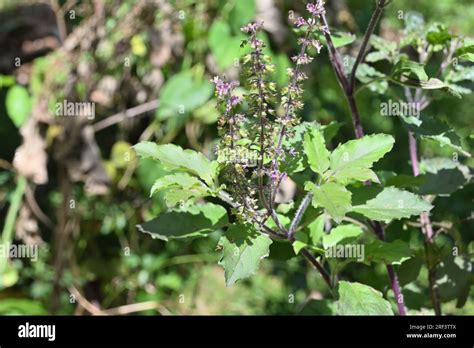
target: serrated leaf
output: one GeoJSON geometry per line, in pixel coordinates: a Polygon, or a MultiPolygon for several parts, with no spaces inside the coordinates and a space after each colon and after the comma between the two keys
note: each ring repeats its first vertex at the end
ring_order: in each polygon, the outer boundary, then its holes
{"type": "Polygon", "coordinates": [[[133,147],[139,155],[144,158],[151,158],[160,161],[167,170],[179,170],[189,172],[198,176],[211,186],[213,183],[213,169],[210,161],[201,153],[191,150],[184,150],[179,146],[172,144],[158,145],[152,142],[140,142],[133,147]]]}
{"type": "Polygon", "coordinates": [[[388,222],[395,219],[407,218],[414,215],[419,215],[423,212],[431,210],[433,206],[418,196],[410,192],[401,190],[394,187],[387,187],[374,198],[361,205],[354,206],[352,210],[363,215],[372,220],[388,222]]]}
{"type": "Polygon", "coordinates": [[[461,146],[461,139],[451,127],[442,121],[424,114],[419,119],[419,123],[415,124],[403,117],[401,117],[402,123],[405,128],[412,132],[417,136],[425,139],[429,139],[438,142],[442,146],[448,146],[468,157],[471,157],[470,153],[464,150],[461,146]]]}
{"type": "Polygon", "coordinates": [[[340,244],[345,244],[353,241],[363,234],[361,227],[353,224],[347,224],[345,225],[340,225],[332,229],[329,234],[325,234],[322,239],[323,247],[326,249],[334,246],[340,244]]]}
{"type": "Polygon", "coordinates": [[[386,242],[376,239],[370,243],[365,246],[365,262],[369,263],[372,262],[378,262],[388,264],[400,264],[412,257],[412,252],[409,247],[407,243],[400,240],[396,240],[392,242],[386,242]]]}
{"type": "Polygon", "coordinates": [[[157,179],[153,185],[150,191],[150,197],[155,193],[165,189],[174,188],[181,188],[185,190],[190,189],[194,187],[201,187],[205,188],[202,182],[197,178],[186,173],[174,173],[176,174],[171,174],[157,179]]]}
{"type": "Polygon", "coordinates": [[[417,62],[406,59],[400,59],[393,69],[391,75],[391,80],[402,85],[413,88],[419,88],[431,90],[434,89],[443,89],[449,92],[456,93],[448,87],[449,86],[442,81],[436,78],[429,78],[426,72],[422,63],[417,62]]]}
{"type": "Polygon", "coordinates": [[[330,154],[326,147],[324,138],[321,132],[314,128],[310,128],[304,136],[304,150],[308,160],[311,169],[315,172],[321,175],[328,169],[330,164],[329,160],[330,154]]]}
{"type": "Polygon", "coordinates": [[[349,141],[337,147],[332,153],[330,157],[330,173],[337,182],[346,183],[351,180],[364,181],[369,180],[378,181],[375,174],[370,169],[374,163],[381,159],[387,153],[392,149],[394,142],[393,136],[382,134],[364,136],[359,139],[349,141]]]}
{"type": "Polygon", "coordinates": [[[369,286],[359,283],[353,283],[345,281],[340,281],[338,291],[339,295],[339,299],[337,302],[337,315],[394,315],[390,303],[382,297],[382,293],[369,286]]]}
{"type": "Polygon", "coordinates": [[[226,233],[220,239],[219,244],[223,249],[222,256],[219,264],[224,268],[225,272],[226,285],[230,286],[237,281],[251,276],[257,271],[261,260],[269,255],[269,248],[272,243],[271,239],[265,235],[257,233],[254,227],[250,225],[244,225],[240,224],[230,226],[226,233]]]}
{"type": "Polygon", "coordinates": [[[141,232],[150,234],[153,238],[157,238],[166,241],[173,239],[180,239],[192,237],[201,237],[221,228],[228,224],[227,213],[224,207],[211,203],[207,203],[202,205],[194,205],[170,211],[160,215],[154,219],[137,226],[141,232]]]}
{"type": "Polygon", "coordinates": [[[331,217],[338,223],[340,223],[345,214],[351,210],[351,198],[352,194],[342,185],[335,183],[326,183],[320,186],[317,186],[309,181],[305,186],[305,190],[309,190],[313,192],[313,196],[312,203],[314,207],[323,207],[331,217]]]}

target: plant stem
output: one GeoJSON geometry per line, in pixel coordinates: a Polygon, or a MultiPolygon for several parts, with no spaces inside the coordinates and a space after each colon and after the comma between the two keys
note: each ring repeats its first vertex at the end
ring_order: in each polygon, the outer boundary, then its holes
{"type": "MultiPolygon", "coordinates": [[[[330,277],[327,272],[324,268],[310,252],[305,249],[301,249],[301,253],[309,262],[313,264],[329,287],[329,289],[333,287],[331,282],[330,277]]],[[[262,230],[271,237],[275,239],[281,239],[289,241],[291,244],[294,240],[294,238],[287,235],[285,235],[285,231],[280,229],[280,232],[273,230],[261,222],[254,218],[255,223],[257,223],[262,230]]],[[[304,199],[297,212],[294,220],[293,221],[292,226],[294,225],[295,230],[311,200],[312,196],[308,194],[304,199]]],[[[236,209],[240,205],[234,201],[230,194],[223,190],[221,190],[216,196],[236,209]]]]}
{"type": "MultiPolygon", "coordinates": [[[[20,175],[18,178],[17,185],[12,197],[11,203],[8,210],[1,238],[1,244],[3,248],[8,249],[13,239],[14,229],[15,223],[21,204],[23,195],[26,189],[27,181],[25,177],[20,175]]],[[[7,263],[7,257],[0,257],[0,276],[4,273],[7,263]]],[[[0,288],[1,286],[1,279],[0,277],[0,288]]]]}
{"type": "MultiPolygon", "coordinates": [[[[344,71],[339,54],[336,49],[329,33],[324,34],[327,42],[330,61],[347,100],[350,108],[355,134],[358,139],[364,136],[364,132],[354,94],[354,90],[355,78],[358,66],[365,54],[367,44],[383,11],[383,8],[391,1],[379,0],[376,8],[363,39],[363,43],[352,71],[350,82],[344,74],[344,71]]],[[[406,311],[403,298],[396,273],[391,265],[387,265],[387,271],[391,285],[392,290],[396,298],[398,310],[400,315],[406,315],[406,311]]],[[[378,222],[373,222],[378,236],[381,240],[385,239],[384,227],[378,222]]],[[[324,13],[320,17],[323,24],[328,28],[327,20],[324,13]]]]}
{"type": "MultiPolygon", "coordinates": [[[[430,290],[431,294],[432,302],[436,315],[442,315],[441,306],[435,287],[435,279],[434,268],[431,264],[429,257],[427,257],[428,277],[430,290]]],[[[432,225],[431,220],[427,212],[423,212],[420,216],[421,227],[423,232],[425,236],[425,247],[427,251],[433,241],[433,229],[432,225]]],[[[408,132],[409,145],[409,149],[412,168],[413,174],[415,177],[419,175],[419,165],[417,153],[417,140],[412,132],[408,132]]]]}
{"type": "Polygon", "coordinates": [[[302,201],[296,212],[287,234],[288,238],[292,238],[302,218],[305,211],[309,205],[311,201],[313,196],[313,192],[308,192],[302,201]]]}
{"type": "Polygon", "coordinates": [[[352,95],[354,91],[356,76],[356,72],[359,65],[362,61],[365,55],[368,43],[383,12],[383,10],[386,4],[385,3],[386,0],[379,0],[376,8],[372,16],[365,34],[363,40],[362,44],[353,67],[351,73],[349,81],[349,93],[352,95]]]}
{"type": "MultiPolygon", "coordinates": [[[[397,275],[392,265],[388,264],[387,263],[386,267],[389,279],[391,284],[392,290],[394,293],[395,299],[397,303],[397,307],[400,315],[405,317],[406,313],[406,309],[404,304],[404,300],[397,275]]],[[[373,222],[375,231],[380,240],[385,240],[385,232],[383,226],[378,222],[373,222]]]]}
{"type": "Polygon", "coordinates": [[[318,270],[322,277],[329,287],[331,289],[333,288],[329,274],[327,272],[311,253],[307,250],[303,249],[299,252],[318,270]]]}

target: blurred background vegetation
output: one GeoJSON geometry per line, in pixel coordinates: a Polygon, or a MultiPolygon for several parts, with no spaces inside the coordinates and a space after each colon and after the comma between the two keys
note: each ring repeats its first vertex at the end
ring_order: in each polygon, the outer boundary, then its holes
{"type": "MultiPolygon", "coordinates": [[[[130,312],[144,314],[331,314],[334,310],[324,283],[308,264],[274,242],[270,257],[256,276],[226,289],[222,270],[217,264],[219,252],[215,251],[219,232],[206,239],[163,242],[137,232],[136,224],[148,220],[167,207],[159,194],[149,199],[149,191],[155,179],[165,173],[158,163],[144,160],[139,162],[130,147],[141,140],[178,144],[214,157],[217,114],[210,78],[223,73],[231,80],[239,75],[238,58],[247,52],[239,47],[243,36],[239,27],[256,18],[263,20],[268,52],[276,65],[274,79],[280,87],[287,83],[286,69],[297,48],[296,38],[290,28],[291,17],[304,11],[305,2],[285,0],[67,0],[33,1],[0,0],[0,225],[3,229],[2,243],[40,244],[40,255],[36,262],[26,259],[10,259],[0,275],[0,314],[125,314],[130,312]],[[54,106],[64,100],[95,103],[95,119],[54,117],[54,106]]],[[[333,144],[354,137],[349,113],[324,49],[311,65],[305,95],[306,105],[301,118],[326,124],[334,120],[343,124],[333,144]]],[[[419,12],[427,22],[440,21],[458,34],[474,34],[474,7],[471,0],[395,0],[386,10],[378,35],[394,41],[404,24],[399,13],[419,12]]],[[[358,95],[363,123],[368,133],[385,132],[395,136],[397,151],[392,151],[380,166],[387,170],[410,174],[407,134],[397,118],[380,116],[380,103],[389,98],[366,89],[358,95]]],[[[436,212],[438,221],[459,222],[444,235],[451,242],[460,236],[473,254],[474,229],[471,214],[474,190],[472,183],[449,198],[437,200],[436,212]]],[[[371,16],[373,0],[332,0],[327,3],[332,27],[361,36],[371,16]]],[[[473,94],[461,100],[447,96],[435,101],[429,111],[446,120],[464,137],[465,148],[472,152],[473,94]]],[[[432,313],[424,270],[403,287],[410,313],[432,313]]],[[[346,276],[385,292],[389,291],[384,266],[352,264],[346,272],[346,276]]],[[[474,293],[471,288],[467,304],[461,309],[456,307],[456,292],[443,294],[443,312],[447,314],[474,314],[474,293]]],[[[420,152],[421,157],[451,156],[451,151],[424,140],[420,152]]],[[[395,234],[408,240],[420,232],[392,223],[387,232],[389,240],[395,234]]],[[[357,42],[342,49],[345,54],[354,54],[357,42]]]]}

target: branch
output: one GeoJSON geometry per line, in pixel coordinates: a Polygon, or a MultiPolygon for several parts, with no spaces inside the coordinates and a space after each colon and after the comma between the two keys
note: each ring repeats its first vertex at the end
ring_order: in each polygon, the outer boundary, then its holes
{"type": "MultiPolygon", "coordinates": [[[[332,65],[339,83],[343,91],[347,91],[348,89],[349,83],[344,73],[344,70],[341,58],[333,42],[329,31],[323,31],[328,47],[329,57],[331,64],[332,65]]],[[[330,28],[329,27],[325,14],[323,14],[319,17],[321,21],[326,28],[330,28]]]]}
{"type": "MultiPolygon", "coordinates": [[[[332,289],[332,286],[329,274],[327,272],[323,267],[309,251],[302,249],[301,254],[317,269],[328,286],[332,289]]],[[[260,221],[259,221],[254,218],[254,220],[262,229],[265,233],[272,237],[276,239],[281,239],[289,241],[291,244],[294,240],[294,238],[283,235],[273,230],[260,221]]],[[[299,208],[293,221],[292,226],[294,225],[296,228],[303,214],[312,198],[312,194],[307,194],[299,208]],[[298,221],[294,221],[298,219],[298,221]]],[[[227,192],[222,190],[218,193],[218,197],[222,200],[230,205],[235,208],[239,207],[239,204],[235,203],[232,198],[227,192]]]]}
{"type": "Polygon", "coordinates": [[[333,287],[330,278],[329,274],[327,272],[322,266],[316,259],[308,250],[304,249],[302,249],[300,253],[318,270],[322,277],[329,287],[331,290],[333,287]]]}
{"type": "Polygon", "coordinates": [[[348,92],[353,95],[355,84],[356,76],[356,72],[359,65],[362,61],[365,55],[368,43],[383,12],[383,10],[386,5],[386,0],[379,0],[376,8],[372,16],[367,29],[364,36],[362,44],[353,67],[351,73],[349,81],[350,83],[348,92]]]}
{"type": "Polygon", "coordinates": [[[159,104],[158,100],[154,100],[134,107],[108,117],[105,119],[98,122],[93,125],[95,133],[99,131],[122,121],[125,119],[134,117],[156,109],[158,108],[159,104]]]}

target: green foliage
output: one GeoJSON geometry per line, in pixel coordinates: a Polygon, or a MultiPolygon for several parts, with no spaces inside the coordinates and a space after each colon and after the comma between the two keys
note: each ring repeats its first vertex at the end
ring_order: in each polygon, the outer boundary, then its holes
{"type": "Polygon", "coordinates": [[[374,289],[366,285],[358,283],[352,283],[344,281],[340,281],[338,291],[339,295],[339,299],[337,303],[337,314],[342,315],[393,315],[390,303],[382,297],[382,294],[374,289]]]}
{"type": "Polygon", "coordinates": [[[228,222],[226,210],[221,206],[210,203],[179,208],[160,215],[152,220],[137,226],[142,232],[150,234],[153,238],[157,238],[162,240],[179,239],[191,237],[201,237],[213,232],[216,230],[226,226],[228,222]]]}
{"type": "Polygon", "coordinates": [[[354,206],[353,211],[361,214],[373,220],[389,222],[395,219],[407,218],[414,215],[419,215],[423,212],[429,211],[433,208],[431,204],[428,203],[418,196],[408,191],[404,191],[393,187],[387,187],[373,199],[369,200],[365,204],[354,206]]]}
{"type": "Polygon", "coordinates": [[[231,225],[226,232],[221,238],[218,246],[222,247],[222,256],[219,264],[224,268],[225,272],[226,285],[230,286],[239,280],[249,277],[257,271],[261,260],[269,255],[269,247],[272,242],[267,236],[259,234],[251,225],[231,225]]]}
{"type": "Polygon", "coordinates": [[[326,147],[324,138],[321,132],[311,127],[304,136],[304,150],[307,156],[310,167],[317,174],[321,175],[328,169],[330,164],[329,159],[330,154],[326,147]]]}
{"type": "Polygon", "coordinates": [[[5,104],[8,115],[13,122],[17,128],[20,128],[25,122],[29,116],[32,108],[32,103],[29,95],[27,89],[19,85],[15,85],[8,90],[6,97],[5,104]]]}
{"type": "Polygon", "coordinates": [[[164,120],[182,114],[186,114],[208,101],[212,94],[212,87],[209,81],[201,80],[196,79],[190,71],[184,71],[171,77],[162,88],[160,93],[159,100],[160,104],[158,110],[157,108],[156,117],[160,120],[164,120]]]}
{"type": "Polygon", "coordinates": [[[344,225],[340,225],[332,229],[329,234],[325,234],[322,239],[322,243],[325,249],[337,245],[349,243],[355,240],[363,234],[361,227],[356,225],[350,224],[346,224],[344,225]]]}
{"type": "Polygon", "coordinates": [[[151,142],[141,142],[133,147],[142,158],[151,158],[156,160],[163,164],[164,168],[168,170],[176,170],[188,172],[196,175],[209,185],[212,186],[215,174],[211,165],[211,163],[203,154],[190,150],[184,150],[180,147],[173,144],[158,145],[151,142]]]}
{"type": "Polygon", "coordinates": [[[340,223],[347,212],[351,211],[351,192],[346,189],[343,185],[335,183],[326,183],[320,186],[317,186],[310,182],[305,185],[305,190],[310,190],[314,195],[312,201],[314,207],[323,207],[327,212],[336,222],[340,223]]]}
{"type": "Polygon", "coordinates": [[[378,182],[376,175],[370,168],[387,153],[392,149],[394,142],[393,137],[384,134],[366,136],[360,139],[348,141],[348,142],[338,146],[332,153],[330,159],[330,171],[327,175],[334,177],[335,180],[342,183],[346,183],[351,180],[362,181],[370,180],[378,182]]]}

